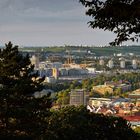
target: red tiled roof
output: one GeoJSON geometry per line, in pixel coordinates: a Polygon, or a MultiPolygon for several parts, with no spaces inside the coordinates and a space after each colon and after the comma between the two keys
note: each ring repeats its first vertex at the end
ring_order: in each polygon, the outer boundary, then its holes
{"type": "Polygon", "coordinates": [[[128,121],[140,121],[140,115],[138,116],[120,116],[122,117],[128,121]]]}

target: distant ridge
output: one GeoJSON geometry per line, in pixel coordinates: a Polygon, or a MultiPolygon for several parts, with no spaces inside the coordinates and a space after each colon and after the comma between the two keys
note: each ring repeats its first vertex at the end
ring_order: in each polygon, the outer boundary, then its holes
{"type": "Polygon", "coordinates": [[[52,47],[46,46],[39,46],[29,47],[31,46],[27,47],[28,46],[24,47],[19,47],[20,51],[25,51],[23,52],[27,51],[29,52],[31,51],[36,52],[40,52],[44,51],[42,52],[62,53],[67,51],[67,50],[71,52],[73,51],[71,50],[79,50],[77,51],[74,52],[80,52],[78,53],[82,52],[80,50],[85,50],[85,52],[90,52],[96,55],[97,56],[107,56],[116,54],[120,53],[124,54],[129,53],[134,53],[134,55],[140,55],[140,46],[136,45],[131,45],[133,46],[119,46],[113,47],[107,46],[103,47],[89,46],[53,46],[55,47],[51,46],[52,47]]]}

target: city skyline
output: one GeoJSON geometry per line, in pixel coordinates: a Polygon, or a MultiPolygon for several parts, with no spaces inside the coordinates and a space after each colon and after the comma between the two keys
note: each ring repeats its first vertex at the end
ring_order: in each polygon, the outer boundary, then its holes
{"type": "MultiPolygon", "coordinates": [[[[0,45],[3,45],[9,41],[12,41],[14,44],[34,46],[51,46],[55,45],[59,46],[64,45],[98,45],[96,46],[104,45],[108,45],[109,42],[113,41],[114,37],[113,33],[95,29],[90,28],[87,23],[91,18],[86,16],[85,13],[86,9],[79,2],[79,0],[22,0],[0,0],[0,17],[1,15],[0,22],[0,45]]],[[[135,44],[139,45],[139,43],[126,42],[126,44],[135,44]]]]}

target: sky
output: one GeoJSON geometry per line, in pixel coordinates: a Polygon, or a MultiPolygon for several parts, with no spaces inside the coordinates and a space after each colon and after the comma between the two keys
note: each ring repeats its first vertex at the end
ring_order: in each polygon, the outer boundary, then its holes
{"type": "Polygon", "coordinates": [[[78,0],[0,0],[0,45],[3,45],[9,41],[10,41],[14,44],[26,46],[51,46],[58,45],[56,46],[67,45],[91,45],[89,46],[95,45],[99,46],[102,45],[106,45],[113,40],[115,36],[111,32],[107,32],[100,30],[90,28],[87,23],[91,18],[85,15],[85,9],[78,0]]]}

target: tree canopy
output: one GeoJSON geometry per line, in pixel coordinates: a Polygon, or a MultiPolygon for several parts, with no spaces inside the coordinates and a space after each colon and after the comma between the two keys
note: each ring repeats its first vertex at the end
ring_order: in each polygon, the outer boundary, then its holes
{"type": "Polygon", "coordinates": [[[28,55],[23,56],[18,50],[18,46],[13,46],[11,42],[5,45],[7,47],[0,49],[0,139],[4,139],[9,138],[20,136],[31,137],[39,137],[44,129],[43,125],[45,125],[45,120],[44,122],[45,117],[49,114],[49,109],[51,106],[51,101],[49,98],[49,96],[38,99],[34,98],[33,94],[35,91],[39,91],[42,90],[43,86],[42,84],[43,78],[38,79],[38,73],[34,72],[34,67],[35,66],[31,65],[30,59],[28,55]]]}
{"type": "Polygon", "coordinates": [[[1,89],[0,87],[1,96],[3,91],[4,92],[3,96],[11,96],[12,94],[14,95],[16,94],[22,96],[26,95],[30,95],[34,93],[36,91],[42,90],[43,87],[41,83],[43,80],[42,78],[38,79],[38,73],[34,71],[34,67],[35,66],[31,65],[30,59],[28,54],[25,56],[22,55],[18,50],[18,46],[13,46],[11,42],[7,43],[9,44],[5,44],[6,47],[2,49],[0,49],[0,83],[2,87],[1,89]],[[5,93],[6,91],[6,95],[5,93]]]}
{"type": "Polygon", "coordinates": [[[44,137],[48,140],[69,140],[73,139],[82,140],[94,140],[92,139],[99,140],[118,140],[122,139],[133,140],[137,140],[138,138],[137,134],[132,130],[129,124],[127,124],[127,121],[122,118],[118,117],[109,116],[105,116],[102,114],[96,114],[88,112],[88,111],[85,107],[81,106],[79,107],[69,106],[61,109],[52,113],[49,118],[48,120],[49,122],[44,137]]]}
{"type": "Polygon", "coordinates": [[[114,41],[109,44],[114,45],[118,45],[125,41],[131,40],[132,41],[138,41],[138,39],[140,36],[140,0],[80,0],[81,3],[87,8],[86,15],[91,16],[93,20],[88,22],[90,27],[95,28],[103,29],[104,30],[108,30],[113,32],[117,35],[114,41]]]}

